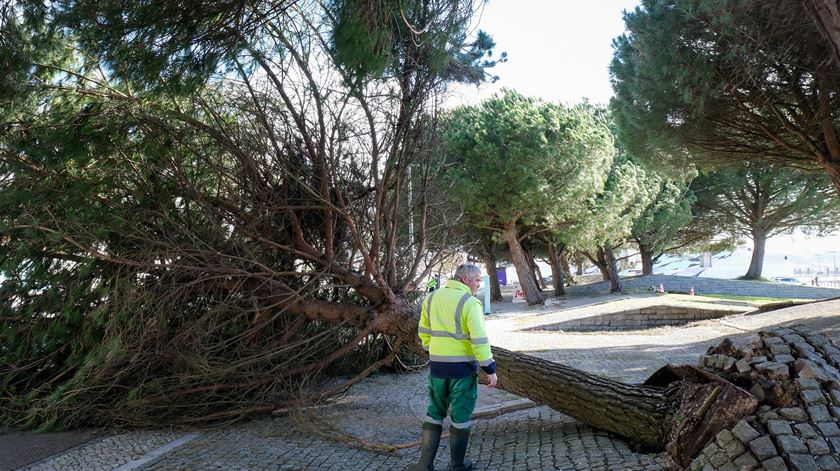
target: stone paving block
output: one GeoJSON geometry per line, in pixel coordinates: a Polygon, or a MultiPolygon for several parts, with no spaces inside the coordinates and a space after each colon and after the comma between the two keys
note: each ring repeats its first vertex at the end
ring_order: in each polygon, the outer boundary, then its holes
{"type": "Polygon", "coordinates": [[[830,397],[832,401],[835,405],[840,405],[840,390],[836,389],[832,389],[828,391],[830,397]]]}
{"type": "Polygon", "coordinates": [[[757,458],[763,461],[778,454],[775,446],[771,440],[770,437],[765,435],[753,440],[749,442],[749,446],[757,458]]]}
{"type": "Polygon", "coordinates": [[[735,364],[737,370],[740,374],[744,374],[752,370],[752,368],[749,363],[749,362],[744,359],[739,359],[735,364]]]}
{"type": "Polygon", "coordinates": [[[701,469],[704,465],[708,463],[708,460],[705,455],[701,453],[696,457],[692,460],[690,467],[692,470],[695,469],[701,469]]]}
{"type": "Polygon", "coordinates": [[[786,363],[784,364],[792,363],[796,360],[795,359],[792,355],[788,354],[779,354],[774,356],[774,361],[781,363],[786,363]]]}
{"type": "Polygon", "coordinates": [[[744,468],[751,469],[759,464],[758,460],[754,457],[751,453],[747,452],[736,458],[732,462],[739,470],[744,468]]]}
{"type": "Polygon", "coordinates": [[[750,359],[749,363],[754,366],[758,364],[764,363],[768,361],[768,358],[765,356],[757,356],[759,357],[754,357],[750,359]]]}
{"type": "Polygon", "coordinates": [[[816,455],[821,455],[830,453],[830,449],[826,441],[822,438],[811,438],[806,440],[806,443],[811,454],[816,455]]]}
{"type": "Polygon", "coordinates": [[[729,460],[728,456],[726,455],[724,451],[719,449],[719,450],[709,457],[709,462],[716,468],[720,468],[723,464],[728,462],[729,460]]]}
{"type": "Polygon", "coordinates": [[[737,423],[731,430],[734,436],[740,440],[743,444],[749,444],[753,440],[759,437],[760,433],[756,431],[750,424],[743,420],[737,423]]]}
{"type": "Polygon", "coordinates": [[[834,406],[830,408],[830,411],[832,416],[833,416],[836,418],[840,418],[840,407],[834,406]]]}
{"type": "Polygon", "coordinates": [[[805,439],[810,438],[818,437],[819,436],[812,426],[809,424],[797,424],[793,427],[796,429],[797,435],[805,439]]]}
{"type": "Polygon", "coordinates": [[[834,451],[834,453],[840,453],[840,437],[828,437],[827,439],[831,445],[834,451]]]}
{"type": "Polygon", "coordinates": [[[787,364],[773,361],[767,361],[769,362],[762,363],[755,365],[756,369],[765,371],[770,379],[777,379],[784,380],[790,377],[790,372],[789,368],[787,364]]]}
{"type": "Polygon", "coordinates": [[[801,378],[797,378],[797,383],[802,390],[808,390],[813,389],[820,390],[820,385],[818,381],[812,378],[803,378],[799,377],[801,378]]]}
{"type": "Polygon", "coordinates": [[[769,346],[770,352],[774,355],[786,354],[790,354],[791,350],[788,346],[783,343],[779,344],[774,344],[769,346]]]}
{"type": "Polygon", "coordinates": [[[840,465],[836,459],[830,455],[823,455],[816,458],[817,464],[821,470],[829,471],[833,471],[840,470],[840,465]]]}
{"type": "Polygon", "coordinates": [[[798,438],[791,435],[780,435],[775,437],[776,443],[780,452],[789,454],[798,453],[807,453],[808,449],[801,439],[798,438]]]}
{"type": "Polygon", "coordinates": [[[769,432],[774,435],[789,435],[794,434],[788,422],[784,420],[769,420],[767,423],[767,427],[769,432]]]}
{"type": "Polygon", "coordinates": [[[788,471],[788,468],[784,461],[781,457],[776,456],[776,457],[766,460],[762,461],[762,466],[764,470],[769,471],[788,471]]]}
{"type": "Polygon", "coordinates": [[[816,424],[821,433],[825,436],[829,437],[836,436],[840,436],[840,429],[837,424],[838,423],[832,422],[824,422],[816,424]]]}
{"type": "Polygon", "coordinates": [[[812,405],[807,408],[810,417],[812,421],[817,422],[826,422],[832,420],[827,408],[823,405],[812,405]]]}
{"type": "Polygon", "coordinates": [[[741,455],[746,451],[746,447],[737,439],[733,439],[732,441],[727,444],[724,448],[724,450],[729,458],[732,459],[741,455]]]}
{"type": "Polygon", "coordinates": [[[771,420],[776,420],[780,419],[780,416],[774,411],[769,411],[767,412],[759,413],[758,416],[762,421],[764,423],[771,420]]]}
{"type": "Polygon", "coordinates": [[[721,368],[724,371],[731,371],[734,367],[736,363],[736,359],[732,357],[726,356],[726,358],[721,368]]]}
{"type": "Polygon", "coordinates": [[[785,345],[785,341],[781,338],[779,337],[772,336],[768,337],[763,338],[764,345],[769,348],[775,345],[776,346],[781,345],[785,345]]]}
{"type": "Polygon", "coordinates": [[[750,388],[749,392],[760,402],[764,400],[765,399],[765,395],[764,391],[758,383],[756,383],[750,388]]]}
{"type": "Polygon", "coordinates": [[[808,420],[808,416],[806,412],[803,408],[797,407],[791,408],[781,408],[778,410],[780,415],[788,419],[793,420],[804,421],[808,420]]]}
{"type": "Polygon", "coordinates": [[[703,448],[702,453],[706,458],[708,460],[716,453],[719,451],[720,447],[713,441],[711,441],[703,448]]]}
{"type": "Polygon", "coordinates": [[[814,347],[807,343],[808,342],[796,342],[791,344],[794,350],[796,350],[800,355],[804,355],[808,353],[814,352],[814,347]]]}
{"type": "Polygon", "coordinates": [[[806,337],[806,341],[810,344],[816,347],[821,347],[821,346],[829,344],[829,342],[824,336],[818,335],[811,335],[806,337]]]}
{"type": "Polygon", "coordinates": [[[821,351],[825,354],[830,355],[840,355],[840,349],[832,345],[826,344],[821,347],[821,351]]]}
{"type": "Polygon", "coordinates": [[[819,471],[816,463],[814,459],[811,455],[803,454],[791,454],[788,458],[790,465],[792,471],[819,471]]]}
{"type": "Polygon", "coordinates": [[[804,402],[809,405],[818,404],[827,404],[828,402],[822,392],[818,389],[814,390],[812,389],[808,389],[801,392],[801,396],[804,402]]]}
{"type": "Polygon", "coordinates": [[[724,429],[717,434],[715,438],[716,443],[722,448],[724,448],[735,439],[734,435],[728,430],[724,429]]]}
{"type": "Polygon", "coordinates": [[[800,358],[795,362],[794,367],[795,370],[800,377],[807,378],[812,378],[822,382],[825,382],[830,380],[829,376],[813,361],[800,358]]]}

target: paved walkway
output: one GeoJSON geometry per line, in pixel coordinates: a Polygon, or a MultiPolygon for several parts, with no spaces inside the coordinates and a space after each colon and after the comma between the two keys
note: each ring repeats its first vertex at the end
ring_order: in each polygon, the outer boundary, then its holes
{"type": "MultiPolygon", "coordinates": [[[[362,446],[363,442],[398,446],[417,441],[425,408],[425,371],[403,375],[379,374],[352,388],[343,398],[310,414],[297,417],[266,417],[216,431],[195,433],[162,431],[107,435],[27,467],[32,470],[198,470],[213,469],[292,470],[403,469],[417,458],[419,450],[416,446],[376,452],[362,446]],[[357,437],[357,441],[340,442],[314,431],[330,430],[357,437]]],[[[745,336],[754,330],[789,323],[803,323],[840,341],[840,300],[804,305],[780,311],[738,315],[676,327],[661,327],[642,331],[598,333],[572,333],[541,331],[539,327],[577,316],[592,315],[648,303],[691,302],[680,296],[655,297],[641,293],[632,295],[571,296],[553,305],[531,308],[511,303],[494,306],[497,311],[488,318],[488,330],[494,345],[521,351],[627,382],[640,382],[665,363],[695,363],[701,354],[727,336],[745,336]]],[[[523,400],[503,391],[486,390],[482,385],[480,406],[468,454],[477,461],[477,469],[504,470],[571,469],[663,470],[662,458],[633,449],[626,441],[591,428],[547,407],[537,406],[497,416],[500,406],[522,406],[523,400]]],[[[443,441],[435,467],[444,470],[448,463],[447,440],[443,441]]]]}

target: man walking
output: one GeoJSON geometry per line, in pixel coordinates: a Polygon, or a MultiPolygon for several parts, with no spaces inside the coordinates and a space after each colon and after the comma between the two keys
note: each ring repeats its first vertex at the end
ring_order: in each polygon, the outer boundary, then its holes
{"type": "Polygon", "coordinates": [[[450,470],[472,470],[472,460],[465,458],[471,427],[471,416],[476,404],[477,394],[477,367],[481,367],[488,376],[488,387],[496,387],[497,379],[489,341],[486,332],[482,307],[475,295],[481,282],[480,269],[475,265],[462,263],[444,287],[429,294],[423,301],[418,332],[424,348],[430,353],[430,374],[428,387],[429,401],[426,418],[423,424],[421,455],[419,462],[409,467],[411,471],[432,470],[442,431],[442,423],[451,405],[450,450],[451,459],[450,470]]]}

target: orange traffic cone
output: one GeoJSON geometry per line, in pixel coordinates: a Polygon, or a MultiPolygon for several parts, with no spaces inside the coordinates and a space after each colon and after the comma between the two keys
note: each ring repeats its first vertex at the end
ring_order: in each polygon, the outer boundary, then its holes
{"type": "Polygon", "coordinates": [[[659,288],[659,293],[663,293],[665,292],[664,287],[664,286],[661,282],[659,288]]]}

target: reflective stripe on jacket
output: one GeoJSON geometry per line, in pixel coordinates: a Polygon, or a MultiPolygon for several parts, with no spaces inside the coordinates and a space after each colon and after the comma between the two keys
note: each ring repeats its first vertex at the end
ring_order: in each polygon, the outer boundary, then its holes
{"type": "Polygon", "coordinates": [[[461,377],[475,372],[475,364],[480,365],[488,373],[495,372],[495,365],[485,327],[483,309],[480,303],[471,293],[469,287],[457,280],[448,280],[444,287],[429,294],[423,301],[418,331],[424,349],[428,351],[434,376],[449,377],[461,377]]]}

